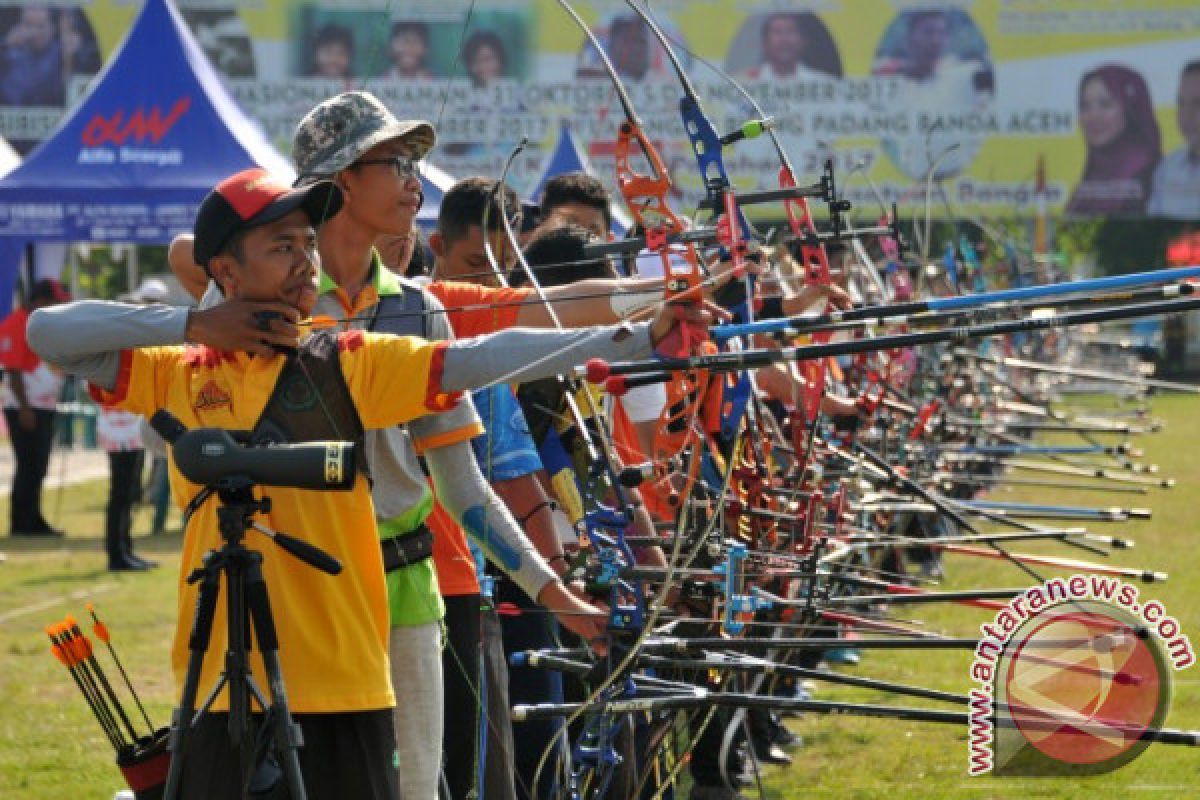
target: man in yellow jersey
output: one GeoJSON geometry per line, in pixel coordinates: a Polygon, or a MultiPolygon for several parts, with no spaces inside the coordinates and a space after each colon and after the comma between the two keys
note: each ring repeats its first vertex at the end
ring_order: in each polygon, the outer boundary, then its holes
{"type": "MultiPolygon", "coordinates": [[[[300,335],[317,297],[316,225],[336,213],[342,202],[340,189],[325,180],[295,191],[256,169],[227,178],[203,200],[195,225],[195,257],[221,285],[228,300],[204,311],[88,301],[37,311],[29,322],[29,344],[46,361],[89,380],[99,401],[148,416],[164,407],[190,428],[258,429],[266,422],[278,423],[276,397],[296,406],[342,406],[349,409],[290,437],[289,442],[361,437],[362,430],[389,427],[453,405],[462,390],[501,381],[534,379],[562,372],[592,356],[616,360],[647,357],[680,315],[699,322],[703,315],[690,309],[662,311],[652,323],[562,332],[517,330],[464,342],[432,344],[422,339],[356,331],[300,335]],[[305,386],[293,365],[302,357],[332,378],[305,386]],[[279,315],[263,326],[261,311],[279,315]]],[[[261,518],[265,526],[300,536],[343,562],[343,574],[328,577],[268,548],[262,568],[275,613],[283,677],[305,744],[299,755],[305,783],[312,797],[397,798],[391,709],[394,703],[387,662],[388,612],[382,560],[367,478],[361,475],[348,493],[271,489],[272,510],[261,518]]],[[[222,691],[209,714],[192,730],[184,770],[184,798],[240,797],[244,783],[226,729],[227,698],[222,691]]],[[[214,500],[197,505],[184,534],[181,576],[189,574],[206,551],[220,544],[214,500]]],[[[172,654],[177,681],[182,682],[196,588],[181,579],[177,628],[172,654]]],[[[201,697],[216,683],[227,639],[224,620],[218,614],[200,681],[201,697]]],[[[178,503],[188,503],[202,488],[187,482],[173,466],[170,479],[178,503]]],[[[258,683],[265,686],[261,660],[255,653],[250,660],[258,683]]]]}

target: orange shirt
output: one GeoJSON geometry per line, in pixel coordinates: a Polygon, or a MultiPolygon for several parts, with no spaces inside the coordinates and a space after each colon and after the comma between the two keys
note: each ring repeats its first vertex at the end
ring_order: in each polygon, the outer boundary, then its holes
{"type": "Polygon", "coordinates": [[[434,281],[424,287],[437,298],[447,310],[447,317],[457,338],[468,338],[514,327],[521,307],[533,294],[532,289],[495,288],[454,281],[434,281]]]}
{"type": "MultiPolygon", "coordinates": [[[[423,287],[438,299],[447,310],[447,318],[457,338],[468,338],[515,327],[521,304],[534,293],[529,289],[493,288],[464,282],[448,281],[434,281],[423,287]]],[[[433,560],[436,565],[439,585],[443,597],[479,593],[480,589],[472,556],[462,529],[440,505],[435,503],[434,509],[426,521],[434,536],[433,560]]]]}
{"type": "Polygon", "coordinates": [[[448,597],[480,593],[480,588],[473,558],[462,529],[436,500],[432,511],[424,522],[434,534],[432,557],[437,570],[438,584],[441,594],[448,597]]]}

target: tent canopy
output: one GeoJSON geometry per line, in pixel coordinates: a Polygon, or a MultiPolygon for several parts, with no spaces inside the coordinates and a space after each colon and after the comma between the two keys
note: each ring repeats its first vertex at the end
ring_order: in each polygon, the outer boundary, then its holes
{"type": "Polygon", "coordinates": [[[422,163],[420,178],[424,202],[417,216],[416,221],[419,226],[427,232],[431,231],[436,225],[439,209],[444,195],[456,182],[455,178],[441,169],[429,163],[422,163]]]}
{"type": "Polygon", "coordinates": [[[178,12],[167,0],[147,0],[130,31],[80,103],[64,117],[58,128],[22,164],[0,180],[0,236],[24,240],[166,243],[178,232],[190,230],[199,201],[221,178],[256,164],[288,179],[295,173],[227,92],[178,12]]]}
{"type": "MultiPolygon", "coordinates": [[[[22,253],[20,245],[15,241],[0,239],[0,317],[7,317],[12,309],[12,303],[19,266],[21,262],[22,253]]],[[[5,175],[21,163],[21,157],[4,138],[0,136],[0,176],[5,175]]]]}
{"type": "Polygon", "coordinates": [[[12,147],[6,139],[0,136],[0,177],[6,174],[20,164],[21,160],[20,156],[12,147]]]}

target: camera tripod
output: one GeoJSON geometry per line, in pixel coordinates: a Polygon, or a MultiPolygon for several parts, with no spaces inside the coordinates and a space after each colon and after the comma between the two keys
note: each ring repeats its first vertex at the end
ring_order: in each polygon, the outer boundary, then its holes
{"type": "MultiPolygon", "coordinates": [[[[304,742],[300,728],[292,719],[279,661],[277,636],[261,565],[264,555],[242,546],[247,530],[254,529],[270,538],[275,544],[308,565],[336,576],[341,570],[341,563],[318,548],[252,521],[255,513],[270,511],[270,498],[254,499],[252,480],[240,477],[223,478],[214,487],[221,503],[217,512],[223,546],[205,554],[201,565],[188,576],[189,584],[200,583],[192,629],[188,644],[190,655],[180,703],[173,716],[169,744],[172,756],[165,791],[165,800],[178,800],[187,754],[189,732],[206,713],[223,688],[228,687],[229,699],[228,731],[230,744],[239,752],[240,796],[268,791],[282,779],[286,782],[291,800],[307,800],[297,755],[304,742]],[[222,674],[197,712],[196,701],[203,662],[209,646],[222,573],[226,582],[227,648],[222,674]],[[261,654],[270,695],[269,699],[255,682],[250,669],[248,636],[251,625],[261,654]],[[262,724],[256,738],[250,735],[251,698],[264,710],[262,724]],[[280,764],[264,758],[273,742],[280,764]]],[[[208,765],[192,764],[191,769],[205,769],[208,765]]]]}

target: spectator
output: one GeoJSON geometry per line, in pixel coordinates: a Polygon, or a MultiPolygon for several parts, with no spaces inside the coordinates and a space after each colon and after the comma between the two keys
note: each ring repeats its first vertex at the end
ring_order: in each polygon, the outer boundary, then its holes
{"type": "MultiPolygon", "coordinates": [[[[168,473],[168,460],[165,443],[144,419],[139,429],[144,450],[151,458],[151,468],[142,493],[154,507],[151,528],[151,535],[164,534],[170,506],[170,491],[168,473]]],[[[166,303],[171,292],[165,282],[158,278],[151,277],[144,280],[132,294],[131,301],[139,303],[166,303]]]]}
{"type": "Polygon", "coordinates": [[[1148,210],[1148,214],[1193,220],[1200,219],[1200,59],[1188,63],[1182,71],[1177,98],[1177,124],[1185,144],[1164,158],[1155,171],[1148,210]]]}
{"type": "Polygon", "coordinates": [[[97,437],[100,445],[107,452],[110,469],[110,485],[106,510],[105,541],[109,571],[142,571],[155,567],[156,563],[144,560],[133,553],[132,526],[132,508],[141,495],[141,476],[144,464],[144,449],[140,432],[141,416],[129,412],[102,407],[98,410],[97,437]]]}
{"type": "Polygon", "coordinates": [[[44,363],[28,346],[25,333],[28,317],[34,310],[70,300],[69,292],[58,280],[37,281],[30,293],[28,307],[17,310],[4,321],[0,342],[7,379],[3,402],[15,463],[10,503],[10,531],[13,536],[63,536],[62,532],[50,526],[41,512],[41,492],[52,448],[57,405],[64,381],[61,372],[44,363]]]}
{"type": "MultiPolygon", "coordinates": [[[[97,417],[97,437],[99,445],[107,452],[110,469],[110,485],[106,509],[105,540],[109,571],[143,571],[156,567],[158,563],[141,558],[133,553],[132,520],[133,507],[142,497],[141,479],[145,462],[146,448],[142,432],[143,418],[139,415],[117,409],[100,406],[97,417]]],[[[127,297],[130,302],[148,304],[166,301],[169,289],[162,280],[148,277],[127,297]]]]}

